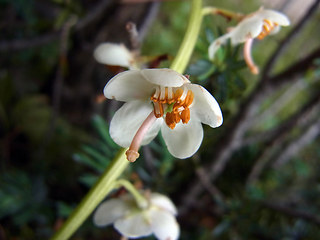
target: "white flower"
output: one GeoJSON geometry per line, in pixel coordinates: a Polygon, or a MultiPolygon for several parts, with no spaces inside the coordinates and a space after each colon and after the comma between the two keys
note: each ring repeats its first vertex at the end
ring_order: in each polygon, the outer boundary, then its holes
{"type": "Polygon", "coordinates": [[[130,51],[122,44],[106,43],[102,43],[95,48],[94,53],[94,57],[98,63],[114,66],[118,66],[125,67],[131,69],[132,69],[136,68],[135,55],[134,53],[130,51]]]}
{"type": "Polygon", "coordinates": [[[170,199],[167,197],[158,193],[151,193],[148,199],[148,205],[144,208],[138,207],[134,199],[129,195],[124,195],[117,199],[110,199],[101,204],[97,209],[93,217],[94,222],[97,226],[101,227],[113,224],[116,230],[120,232],[124,236],[130,238],[137,238],[147,236],[153,233],[159,240],[173,240],[178,239],[180,231],[179,226],[175,218],[177,212],[176,208],[170,199]]]}
{"type": "Polygon", "coordinates": [[[278,32],[281,26],[286,26],[290,25],[289,19],[283,14],[279,12],[272,10],[264,9],[262,8],[257,11],[253,13],[248,15],[234,27],[231,31],[224,35],[216,39],[209,47],[209,58],[213,59],[216,52],[221,45],[226,43],[229,38],[232,45],[236,45],[242,43],[246,43],[244,50],[244,57],[250,69],[254,74],[258,74],[258,69],[255,65],[251,57],[251,50],[252,40],[255,38],[262,39],[266,36],[270,34],[274,34],[278,32]]]}
{"type": "Polygon", "coordinates": [[[222,123],[222,114],[219,106],[215,99],[206,89],[199,85],[193,84],[184,76],[170,69],[146,69],[142,70],[131,70],[118,74],[108,82],[104,89],[104,95],[108,98],[126,102],[115,114],[110,123],[110,134],[113,140],[122,147],[130,147],[127,153],[128,160],[133,162],[139,157],[138,150],[141,145],[148,144],[158,133],[160,129],[165,142],[170,153],[177,158],[187,158],[194,154],[200,146],[203,138],[203,131],[201,123],[207,124],[211,127],[219,127],[222,123]]]}

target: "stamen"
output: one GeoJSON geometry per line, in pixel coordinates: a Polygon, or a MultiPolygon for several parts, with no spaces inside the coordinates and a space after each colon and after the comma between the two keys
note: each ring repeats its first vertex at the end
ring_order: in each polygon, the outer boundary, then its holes
{"type": "Polygon", "coordinates": [[[184,91],[180,88],[178,88],[174,93],[174,99],[177,101],[180,99],[184,91]]]}
{"type": "Polygon", "coordinates": [[[168,112],[166,115],[165,119],[166,123],[169,128],[174,129],[176,124],[175,121],[175,117],[174,115],[176,114],[168,112]]]}
{"type": "Polygon", "coordinates": [[[160,93],[159,102],[161,103],[165,103],[166,101],[166,88],[162,86],[160,86],[160,93]]]}
{"type": "Polygon", "coordinates": [[[194,95],[192,91],[190,90],[188,90],[187,95],[183,104],[183,105],[186,109],[188,107],[192,104],[194,97],[194,95]]]}
{"type": "Polygon", "coordinates": [[[154,94],[151,98],[152,101],[157,101],[159,97],[160,91],[159,87],[156,87],[156,90],[154,94]]]}
{"type": "Polygon", "coordinates": [[[159,118],[163,116],[164,112],[162,103],[158,102],[154,102],[154,114],[156,118],[159,118]]]}
{"type": "Polygon", "coordinates": [[[189,108],[185,108],[181,113],[180,118],[181,116],[182,123],[187,124],[189,122],[190,118],[190,110],[189,108]]]}
{"type": "Polygon", "coordinates": [[[251,51],[252,44],[253,40],[252,37],[245,42],[244,49],[244,57],[245,61],[247,64],[250,70],[253,74],[257,74],[259,73],[259,69],[255,64],[252,58],[251,51]]]}
{"type": "Polygon", "coordinates": [[[172,104],[174,101],[172,88],[170,87],[166,88],[167,90],[167,100],[168,98],[167,102],[168,104],[172,104]]]}
{"type": "Polygon", "coordinates": [[[182,104],[184,101],[186,97],[188,92],[185,86],[183,86],[183,92],[181,96],[177,101],[177,102],[182,104]]]}
{"type": "Polygon", "coordinates": [[[182,88],[177,88],[173,91],[173,87],[168,87],[158,86],[155,92],[151,98],[153,102],[154,108],[154,116],[157,118],[163,117],[165,108],[168,110],[165,117],[165,121],[168,127],[174,129],[176,125],[181,121],[185,124],[189,122],[190,118],[190,107],[192,104],[194,99],[194,95],[192,91],[187,89],[184,85],[182,88]],[[168,109],[169,104],[170,108],[168,109]]]}
{"type": "Polygon", "coordinates": [[[269,33],[279,24],[275,23],[274,23],[266,19],[264,19],[263,22],[264,22],[262,31],[261,32],[257,37],[260,41],[261,40],[268,35],[269,35],[269,33]]]}
{"type": "Polygon", "coordinates": [[[155,121],[157,119],[155,116],[154,112],[152,111],[144,121],[136,133],[133,139],[129,148],[126,152],[127,160],[131,162],[134,162],[139,156],[138,150],[145,135],[151,126],[155,121]]]}

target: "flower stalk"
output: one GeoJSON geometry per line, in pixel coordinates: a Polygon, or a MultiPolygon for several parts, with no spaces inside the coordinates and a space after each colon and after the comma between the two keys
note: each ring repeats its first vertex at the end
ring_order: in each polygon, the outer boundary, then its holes
{"type": "MultiPolygon", "coordinates": [[[[143,206],[146,199],[139,193],[128,185],[127,182],[118,179],[130,163],[127,159],[125,153],[128,149],[122,149],[114,159],[111,164],[102,175],[93,188],[92,188],[63,225],[50,240],[64,240],[69,239],[72,235],[81,225],[107,195],[120,184],[126,187],[128,191],[130,191],[139,202],[143,206]]],[[[189,61],[199,34],[202,20],[202,0],[192,0],[191,14],[185,36],[176,56],[170,68],[182,74],[185,70],[189,61]]]]}
{"type": "Polygon", "coordinates": [[[175,58],[170,67],[171,69],[176,71],[179,73],[183,74],[187,66],[199,35],[200,30],[203,17],[202,14],[202,0],[192,0],[191,11],[191,15],[189,19],[187,30],[181,45],[175,58]]]}
{"type": "Polygon", "coordinates": [[[138,206],[143,209],[144,207],[145,209],[148,205],[148,201],[130,182],[124,179],[119,179],[116,183],[116,184],[124,187],[135,199],[138,206]]]}
{"type": "Polygon", "coordinates": [[[77,207],[69,218],[59,230],[50,240],[65,240],[69,238],[80,226],[86,219],[94,210],[101,201],[114,189],[116,182],[118,178],[125,170],[129,163],[126,158],[125,153],[126,149],[121,149],[121,150],[110,165],[103,174],[98,181],[81,202],[77,207]]]}
{"type": "Polygon", "coordinates": [[[244,15],[240,13],[234,12],[229,10],[213,7],[204,7],[202,10],[202,15],[205,16],[210,14],[223,16],[229,20],[230,19],[236,19],[237,21],[241,21],[244,17],[244,15]]]}

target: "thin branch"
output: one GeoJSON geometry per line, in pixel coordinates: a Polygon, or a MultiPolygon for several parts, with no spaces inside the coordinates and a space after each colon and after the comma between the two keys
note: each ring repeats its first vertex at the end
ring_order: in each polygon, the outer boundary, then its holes
{"type": "Polygon", "coordinates": [[[294,210],[292,207],[286,206],[282,204],[277,204],[265,201],[265,202],[262,203],[263,206],[276,211],[284,214],[290,216],[298,218],[303,219],[310,222],[315,224],[320,225],[320,217],[319,217],[316,215],[299,210],[294,210]]]}
{"type": "Polygon", "coordinates": [[[288,145],[282,152],[275,161],[273,165],[273,168],[278,168],[288,162],[291,158],[299,153],[303,148],[309,144],[315,139],[317,138],[320,133],[320,120],[318,120],[307,129],[303,134],[288,145]]]}
{"type": "Polygon", "coordinates": [[[308,21],[315,13],[320,2],[320,0],[315,0],[314,2],[309,8],[303,17],[295,27],[287,36],[286,38],[282,40],[273,54],[269,59],[264,68],[262,72],[262,79],[267,79],[267,76],[269,76],[275,63],[276,63],[277,58],[282,55],[282,54],[285,50],[290,44],[290,43],[294,38],[303,28],[308,21]]]}
{"type": "Polygon", "coordinates": [[[310,68],[314,67],[314,60],[318,58],[320,58],[320,47],[315,50],[312,53],[301,60],[295,63],[290,66],[284,71],[271,77],[266,79],[266,82],[274,87],[284,84],[296,75],[300,74],[310,68]]]}
{"type": "Polygon", "coordinates": [[[263,151],[258,158],[249,175],[247,181],[247,185],[254,183],[259,177],[262,171],[268,163],[270,159],[270,155],[272,154],[274,148],[282,147],[282,143],[289,132],[291,132],[294,128],[301,127],[300,125],[305,125],[310,122],[310,118],[314,118],[320,107],[320,94],[316,93],[314,97],[307,102],[300,110],[286,121],[279,126],[269,134],[272,136],[268,141],[265,146],[263,151]]]}
{"type": "Polygon", "coordinates": [[[58,39],[59,35],[60,35],[59,32],[55,32],[45,35],[39,36],[32,39],[23,39],[19,40],[1,41],[0,44],[0,52],[7,52],[21,50],[29,48],[31,48],[44,45],[54,41],[58,39]]]}
{"type": "MultiPolygon", "coordinates": [[[[30,48],[41,46],[49,43],[58,39],[61,34],[61,29],[59,30],[54,30],[47,34],[43,35],[30,39],[13,40],[7,41],[0,41],[0,52],[4,52],[17,51],[25,49],[30,48]]],[[[78,21],[74,28],[75,31],[81,31],[85,29],[96,22],[103,17],[106,11],[114,1],[107,0],[103,0],[92,9],[84,18],[78,21]]]]}
{"type": "MultiPolygon", "coordinates": [[[[277,81],[281,80],[281,84],[291,81],[293,76],[301,74],[307,70],[313,63],[314,59],[318,58],[320,53],[320,47],[315,53],[311,54],[303,60],[296,63],[287,68],[285,71],[273,77],[268,77],[267,75],[273,65],[272,62],[278,57],[280,53],[273,53],[273,60],[266,66],[267,70],[264,70],[260,80],[256,87],[242,104],[241,103],[239,109],[241,109],[225,128],[227,128],[228,132],[220,142],[216,149],[215,155],[212,162],[203,168],[207,170],[207,174],[212,182],[224,171],[225,167],[235,150],[239,148],[243,139],[243,137],[251,123],[251,118],[259,107],[261,101],[266,94],[280,85],[277,81]]],[[[183,215],[188,208],[203,191],[202,184],[194,180],[184,196],[184,203],[179,210],[183,215]]],[[[303,22],[297,30],[293,30],[293,32],[297,32],[311,16],[315,11],[311,9],[316,5],[313,5],[305,15],[302,20],[303,22]]],[[[291,33],[287,38],[290,40],[283,40],[282,44],[285,45],[285,43],[291,40],[295,34],[291,33]]],[[[275,52],[282,52],[283,45],[282,47],[278,47],[275,52]]],[[[320,0],[316,0],[314,4],[318,4],[320,0]]]]}

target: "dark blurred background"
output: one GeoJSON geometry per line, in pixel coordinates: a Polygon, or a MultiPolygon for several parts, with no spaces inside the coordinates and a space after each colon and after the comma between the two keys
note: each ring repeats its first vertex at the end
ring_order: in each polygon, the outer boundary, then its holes
{"type": "MultiPolygon", "coordinates": [[[[257,0],[206,0],[205,4],[245,13],[256,11],[260,6],[271,7],[288,15],[293,24],[274,36],[270,36],[261,41],[255,41],[253,55],[262,72],[259,76],[252,76],[245,66],[242,56],[242,46],[232,47],[228,44],[221,50],[218,57],[212,63],[207,56],[207,49],[211,41],[225,32],[226,28],[237,24],[218,16],[205,16],[201,32],[192,59],[186,73],[191,75],[191,80],[206,87],[216,98],[220,104],[224,117],[224,123],[218,130],[204,126],[205,136],[202,146],[194,157],[184,160],[175,159],[168,153],[160,135],[149,145],[142,149],[142,157],[126,171],[125,176],[136,184],[170,196],[179,209],[178,221],[181,227],[181,239],[320,239],[320,211],[320,145],[319,141],[320,127],[320,65],[319,0],[302,1],[298,0],[261,1],[257,0]]],[[[113,142],[108,133],[108,122],[121,103],[104,99],[101,95],[104,86],[110,78],[116,74],[116,69],[97,63],[93,57],[93,51],[98,44],[104,42],[124,43],[128,48],[132,48],[126,26],[129,21],[135,23],[138,29],[142,55],[166,60],[157,62],[158,67],[168,67],[181,42],[187,25],[191,1],[183,0],[151,1],[142,0],[0,0],[0,239],[48,239],[61,225],[84,196],[113,158],[119,148],[113,142]]],[[[90,217],[71,239],[119,239],[120,235],[111,227],[101,229],[95,228],[90,217]]]]}

